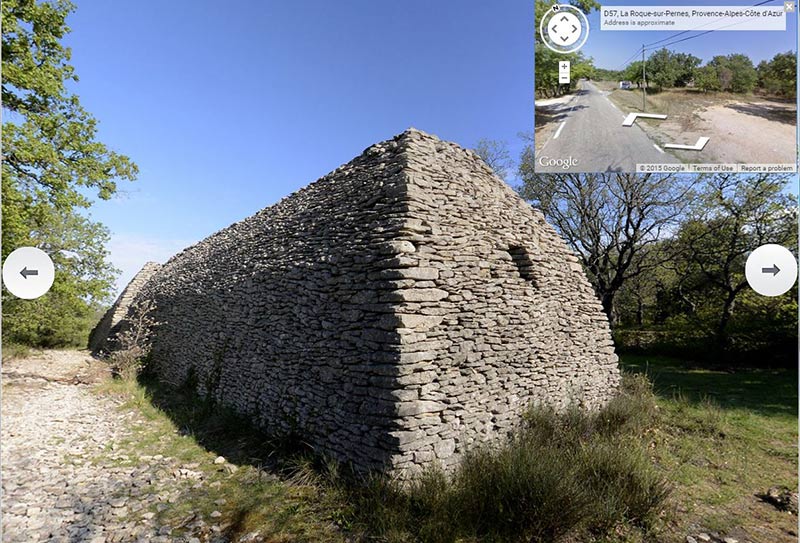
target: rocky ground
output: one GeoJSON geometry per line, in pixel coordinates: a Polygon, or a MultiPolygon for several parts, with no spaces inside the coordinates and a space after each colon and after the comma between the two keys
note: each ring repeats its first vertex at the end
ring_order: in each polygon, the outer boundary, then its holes
{"type": "MultiPolygon", "coordinates": [[[[348,505],[308,483],[286,481],[236,453],[237,442],[227,449],[195,441],[197,428],[177,422],[149,403],[130,405],[130,395],[111,391],[107,365],[77,351],[49,351],[2,363],[2,456],[2,542],[79,542],[246,543],[292,541],[310,543],[366,540],[340,530],[337,520],[348,505]]],[[[776,401],[767,417],[755,411],[730,415],[708,405],[678,407],[674,401],[664,400],[660,460],[674,480],[677,517],[659,541],[698,543],[797,542],[796,427],[794,380],[775,377],[747,390],[755,405],[776,401]],[[699,423],[713,430],[714,438],[690,428],[699,423]],[[782,400],[790,406],[790,416],[778,417],[782,400]],[[699,467],[698,458],[711,467],[699,467]]],[[[736,382],[761,382],[765,375],[743,373],[736,382]]]]}
{"type": "Polygon", "coordinates": [[[127,466],[128,457],[117,445],[131,433],[130,428],[142,419],[136,411],[118,409],[115,398],[92,393],[92,386],[106,375],[105,365],[78,351],[48,351],[23,359],[4,362],[2,369],[2,493],[3,542],[29,542],[49,541],[106,543],[127,541],[168,542],[224,541],[219,527],[195,518],[188,518],[183,526],[160,526],[158,513],[169,507],[187,490],[198,489],[204,484],[202,473],[171,458],[156,455],[127,466]],[[171,536],[177,530],[183,535],[171,536]]]}

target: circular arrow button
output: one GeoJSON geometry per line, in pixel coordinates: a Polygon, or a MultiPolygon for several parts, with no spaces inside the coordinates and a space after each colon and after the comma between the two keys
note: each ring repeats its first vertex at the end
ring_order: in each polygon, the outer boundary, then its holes
{"type": "Polygon", "coordinates": [[[563,47],[567,47],[573,45],[581,36],[582,23],[575,14],[565,12],[557,15],[551,18],[548,24],[548,35],[554,42],[563,47]]]}
{"type": "Polygon", "coordinates": [[[557,53],[566,54],[578,51],[587,41],[590,29],[588,20],[585,14],[578,8],[569,4],[557,4],[541,18],[539,31],[542,42],[546,46],[557,53]]]}
{"type": "Polygon", "coordinates": [[[6,259],[3,265],[2,272],[3,283],[8,291],[15,296],[25,299],[35,299],[45,294],[51,287],[54,280],[54,264],[48,255],[43,251],[34,247],[22,247],[13,251],[6,259]]]}
{"type": "Polygon", "coordinates": [[[798,267],[796,257],[787,248],[773,244],[767,244],[758,248],[751,253],[747,260],[745,268],[746,279],[751,287],[759,294],[766,296],[779,296],[790,290],[797,280],[798,267]]]}

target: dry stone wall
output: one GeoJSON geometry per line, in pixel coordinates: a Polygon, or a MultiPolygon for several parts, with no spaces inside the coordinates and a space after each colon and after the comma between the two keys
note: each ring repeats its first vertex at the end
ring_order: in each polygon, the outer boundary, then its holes
{"type": "Polygon", "coordinates": [[[447,466],[475,441],[484,441],[509,429],[519,418],[520,412],[531,403],[544,403],[562,407],[574,402],[594,409],[607,401],[618,385],[619,373],[606,317],[578,261],[542,215],[523,201],[509,186],[493,176],[491,170],[471,152],[419,133],[407,134],[406,190],[409,202],[408,220],[420,226],[417,232],[397,238],[415,249],[403,256],[417,283],[397,292],[396,313],[409,322],[397,331],[403,338],[404,374],[399,380],[405,396],[399,406],[399,430],[396,434],[404,445],[394,464],[412,470],[434,459],[447,466]]]}
{"type": "Polygon", "coordinates": [[[88,346],[91,351],[96,354],[107,352],[113,348],[113,341],[125,323],[124,319],[141,287],[160,269],[161,265],[155,262],[147,262],[142,268],[131,280],[112,306],[106,312],[90,334],[88,346]]]}
{"type": "Polygon", "coordinates": [[[368,148],[361,156],[278,203],[207,238],[172,258],[140,289],[137,299],[153,299],[157,305],[153,357],[158,376],[175,385],[191,382],[200,393],[228,405],[274,433],[296,433],[320,452],[364,469],[390,470],[408,476],[434,461],[449,467],[474,443],[501,435],[515,424],[526,405],[539,402],[562,406],[574,401],[592,409],[606,402],[618,387],[619,373],[607,321],[580,265],[542,215],[525,203],[472,152],[414,129],[368,148]]]}

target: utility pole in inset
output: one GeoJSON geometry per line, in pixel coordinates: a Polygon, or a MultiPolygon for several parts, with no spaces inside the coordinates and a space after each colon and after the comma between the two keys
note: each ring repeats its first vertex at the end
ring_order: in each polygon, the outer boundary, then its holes
{"type": "Polygon", "coordinates": [[[646,67],[645,44],[642,47],[642,69],[643,73],[642,78],[643,102],[642,112],[646,112],[646,84],[647,86],[646,77],[646,70],[645,65],[646,67]]]}

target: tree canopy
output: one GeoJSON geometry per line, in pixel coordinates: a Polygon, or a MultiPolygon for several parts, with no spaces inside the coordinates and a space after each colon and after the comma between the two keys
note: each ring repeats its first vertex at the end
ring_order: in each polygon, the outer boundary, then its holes
{"type": "Polygon", "coordinates": [[[543,213],[579,259],[613,327],[617,346],[622,349],[658,338],[654,348],[682,356],[711,356],[724,353],[727,361],[758,359],[770,363],[795,363],[797,334],[797,285],[786,295],[770,298],[759,296],[749,287],[745,277],[745,262],[753,249],[771,242],[791,249],[797,247],[798,204],[788,191],[793,179],[791,175],[777,174],[734,175],[730,174],[701,175],[601,173],[593,174],[535,174],[533,144],[527,146],[519,161],[520,195],[543,213]]]}
{"type": "MultiPolygon", "coordinates": [[[[676,53],[664,48],[657,51],[650,56],[646,66],[648,84],[659,89],[675,87],[684,87],[693,80],[695,70],[703,60],[692,55],[683,53],[676,53]]],[[[638,71],[641,75],[641,62],[637,62],[638,71]]]]}
{"type": "MultiPolygon", "coordinates": [[[[646,60],[646,71],[647,85],[657,90],[686,87],[692,85],[696,88],[707,92],[720,91],[745,94],[758,90],[765,94],[792,98],[796,97],[797,59],[795,52],[780,53],[770,60],[760,62],[757,69],[750,58],[744,54],[717,55],[703,66],[701,59],[690,54],[676,52],[663,48],[649,54],[646,60]]],[[[595,70],[608,79],[620,79],[629,80],[641,86],[643,79],[642,60],[634,60],[621,71],[595,70]]]]}
{"type": "Polygon", "coordinates": [[[797,56],[794,52],[791,51],[783,53],[779,53],[769,61],[763,61],[759,64],[757,69],[758,79],[758,85],[763,88],[769,93],[784,96],[791,99],[796,98],[797,86],[797,56]]]}
{"type": "Polygon", "coordinates": [[[4,117],[3,126],[2,199],[3,259],[18,246],[36,246],[46,251],[54,261],[56,273],[53,287],[49,293],[34,301],[20,300],[3,291],[3,339],[32,345],[55,346],[81,342],[87,325],[98,303],[105,301],[110,292],[115,271],[106,260],[108,231],[85,212],[91,205],[93,196],[108,200],[117,190],[117,180],[134,180],[138,172],[136,165],[126,156],[114,152],[97,139],[97,120],[82,105],[71,89],[79,80],[70,61],[72,52],[61,42],[69,30],[66,19],[75,7],[65,0],[38,3],[33,0],[9,0],[2,3],[2,97],[4,117]]]}

